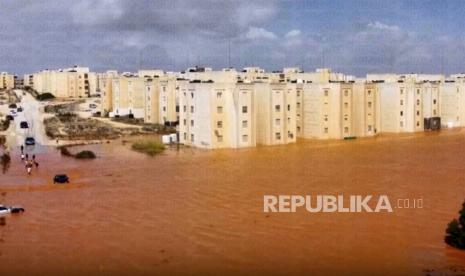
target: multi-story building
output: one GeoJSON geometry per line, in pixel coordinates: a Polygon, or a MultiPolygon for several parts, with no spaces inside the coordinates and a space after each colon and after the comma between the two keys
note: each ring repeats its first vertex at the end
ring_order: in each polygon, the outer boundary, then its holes
{"type": "Polygon", "coordinates": [[[100,106],[102,115],[105,116],[111,112],[112,112],[113,108],[113,88],[112,84],[113,80],[114,79],[118,77],[118,72],[115,70],[110,70],[112,71],[108,71],[105,73],[99,74],[98,79],[98,92],[100,93],[101,97],[101,104],[100,106]]]}
{"type": "Polygon", "coordinates": [[[57,97],[69,97],[76,98],[89,97],[96,94],[97,78],[95,73],[89,72],[89,68],[79,67],[74,67],[69,69],[51,70],[45,70],[33,75],[33,81],[32,86],[38,93],[50,93],[57,97]]]}
{"type": "Polygon", "coordinates": [[[347,138],[355,136],[354,115],[354,101],[353,84],[345,82],[330,82],[326,83],[307,83],[303,84],[302,94],[300,102],[301,107],[299,116],[301,119],[300,136],[304,138],[331,139],[338,139],[347,138]]]}
{"type": "Polygon", "coordinates": [[[160,124],[159,103],[159,98],[160,100],[159,91],[158,78],[146,78],[144,85],[144,122],[149,123],[156,124],[160,124]]]}
{"type": "Polygon", "coordinates": [[[145,99],[144,100],[145,92],[145,78],[132,75],[123,75],[112,79],[112,97],[113,111],[109,113],[109,117],[122,116],[132,116],[135,118],[145,118],[145,111],[144,107],[145,99]]]}
{"type": "Polygon", "coordinates": [[[297,112],[296,106],[297,100],[296,94],[298,85],[289,83],[254,83],[254,98],[256,114],[256,122],[257,144],[269,145],[293,143],[296,142],[297,134],[296,116],[297,112]]]}
{"type": "Polygon", "coordinates": [[[237,86],[233,83],[209,83],[181,81],[179,84],[179,97],[180,113],[179,134],[180,142],[184,144],[198,147],[211,149],[216,148],[233,148],[250,147],[256,145],[255,132],[254,133],[255,125],[253,98],[253,86],[242,84],[237,86]]]}
{"type": "Polygon", "coordinates": [[[0,75],[0,89],[12,89],[14,88],[15,80],[14,75],[10,74],[6,72],[1,72],[0,75]]]}
{"type": "Polygon", "coordinates": [[[465,126],[465,84],[462,79],[457,78],[455,79],[449,79],[442,83],[440,87],[440,111],[441,123],[442,125],[450,128],[455,127],[461,127],[465,126]]]}

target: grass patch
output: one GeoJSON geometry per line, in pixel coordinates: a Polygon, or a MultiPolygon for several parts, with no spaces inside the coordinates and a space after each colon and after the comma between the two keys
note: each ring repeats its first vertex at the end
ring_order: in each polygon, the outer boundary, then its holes
{"type": "Polygon", "coordinates": [[[141,141],[133,144],[132,143],[132,148],[133,150],[138,152],[148,154],[146,155],[154,156],[161,153],[165,150],[165,146],[161,143],[156,141],[141,141]]]}

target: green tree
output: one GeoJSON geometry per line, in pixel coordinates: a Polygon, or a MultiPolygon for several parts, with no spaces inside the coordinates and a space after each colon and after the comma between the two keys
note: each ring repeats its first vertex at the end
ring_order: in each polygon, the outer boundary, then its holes
{"type": "Polygon", "coordinates": [[[465,201],[462,205],[462,209],[459,211],[459,215],[460,215],[458,219],[454,219],[449,223],[447,228],[446,231],[445,242],[451,246],[461,249],[465,249],[465,201]]]}

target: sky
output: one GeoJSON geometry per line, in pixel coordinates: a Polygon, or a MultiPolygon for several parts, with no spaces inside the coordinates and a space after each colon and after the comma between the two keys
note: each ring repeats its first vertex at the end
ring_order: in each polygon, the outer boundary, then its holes
{"type": "Polygon", "coordinates": [[[31,73],[45,69],[67,68],[74,65],[89,66],[93,72],[114,69],[121,71],[133,71],[156,68],[168,71],[180,71],[195,65],[212,67],[218,69],[231,66],[239,69],[248,66],[258,66],[270,71],[279,70],[285,67],[299,67],[307,71],[329,66],[334,71],[361,76],[370,73],[442,73],[446,74],[465,72],[465,1],[455,0],[430,1],[426,0],[411,1],[313,0],[304,1],[294,0],[167,0],[0,0],[0,70],[18,74],[31,73]]]}

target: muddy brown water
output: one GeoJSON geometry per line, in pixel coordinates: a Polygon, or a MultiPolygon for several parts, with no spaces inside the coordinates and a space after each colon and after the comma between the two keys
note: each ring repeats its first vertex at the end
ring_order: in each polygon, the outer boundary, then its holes
{"type": "Polygon", "coordinates": [[[41,167],[30,176],[26,176],[17,151],[13,154],[9,170],[0,176],[0,201],[5,204],[20,204],[26,208],[25,214],[5,217],[0,225],[0,275],[55,274],[59,275],[82,274],[185,274],[189,275],[252,274],[288,274],[341,275],[348,274],[423,275],[446,272],[458,274],[465,265],[465,253],[448,247],[443,242],[445,226],[455,216],[465,198],[465,129],[413,135],[397,135],[351,141],[301,141],[294,145],[235,150],[206,151],[187,148],[177,150],[171,149],[153,158],[132,151],[120,142],[84,147],[96,151],[98,158],[92,161],[80,161],[60,156],[59,152],[52,149],[36,155],[41,167]],[[303,211],[292,213],[263,213],[263,196],[267,194],[300,194],[389,195],[390,199],[405,198],[423,198],[423,209],[395,209],[393,213],[310,213],[303,211]],[[71,176],[72,184],[63,186],[53,185],[50,181],[54,173],[65,172],[71,176]]]}

